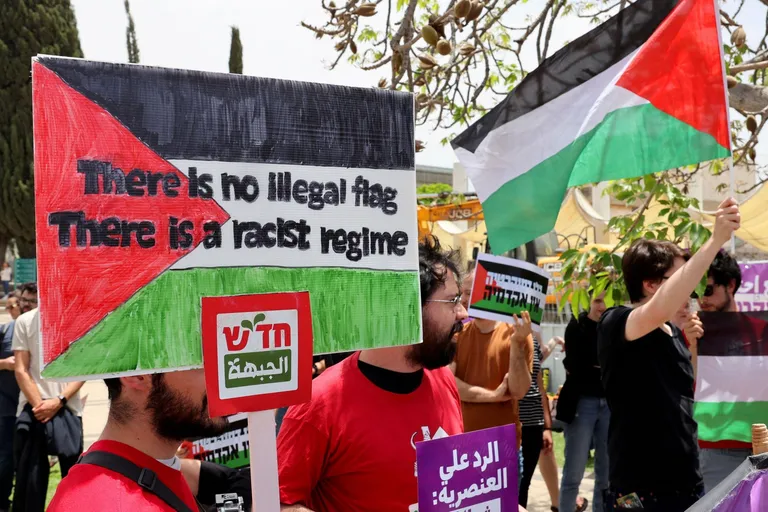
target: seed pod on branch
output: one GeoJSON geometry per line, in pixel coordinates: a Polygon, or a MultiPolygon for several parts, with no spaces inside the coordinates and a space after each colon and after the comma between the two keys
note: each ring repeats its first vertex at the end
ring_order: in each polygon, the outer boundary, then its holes
{"type": "Polygon", "coordinates": [[[347,45],[346,41],[339,41],[334,47],[336,51],[343,51],[346,47],[347,45]]]}
{"type": "Polygon", "coordinates": [[[424,93],[421,93],[416,96],[415,102],[416,100],[416,105],[420,107],[427,104],[429,102],[430,98],[428,94],[424,93]]]}
{"type": "Polygon", "coordinates": [[[414,86],[420,87],[426,85],[426,81],[424,75],[418,75],[416,79],[414,81],[414,86]]]}
{"type": "Polygon", "coordinates": [[[754,147],[753,147],[749,149],[749,156],[754,163],[756,160],[756,151],[754,147]]]}
{"type": "Polygon", "coordinates": [[[435,28],[429,25],[425,25],[421,30],[422,37],[429,45],[434,47],[439,41],[439,36],[435,28]]]}
{"type": "Polygon", "coordinates": [[[460,54],[464,56],[468,56],[474,53],[475,52],[475,48],[472,44],[465,42],[460,45],[459,44],[458,50],[460,54]]]}
{"type": "Polygon", "coordinates": [[[444,39],[441,39],[437,44],[436,48],[438,52],[442,55],[447,55],[451,53],[451,43],[444,39]]]}
{"type": "Polygon", "coordinates": [[[394,72],[397,76],[400,72],[402,67],[403,60],[402,56],[399,52],[395,52],[393,55],[392,60],[392,67],[394,72]]]}
{"type": "Polygon", "coordinates": [[[437,15],[431,13],[428,24],[433,27],[441,38],[446,38],[444,27],[444,23],[438,22],[439,18],[437,15]]]}
{"type": "Polygon", "coordinates": [[[457,18],[465,18],[469,13],[471,9],[471,4],[470,0],[459,0],[456,4],[454,8],[454,13],[457,18]]]}
{"type": "Polygon", "coordinates": [[[483,6],[481,3],[476,0],[471,1],[471,8],[466,18],[467,23],[475,20],[479,17],[482,12],[483,6]]]}
{"type": "Polygon", "coordinates": [[[758,125],[756,120],[754,116],[751,115],[746,118],[746,127],[749,131],[750,133],[754,134],[757,129],[758,125]]]}
{"type": "Polygon", "coordinates": [[[419,61],[419,65],[422,69],[427,70],[431,69],[437,65],[436,59],[430,55],[422,54],[418,56],[419,61]]]}
{"type": "Polygon", "coordinates": [[[336,11],[336,6],[335,2],[331,1],[329,4],[329,10],[332,18],[335,17],[336,11]]]}
{"type": "Polygon", "coordinates": [[[355,9],[354,13],[360,16],[369,17],[376,15],[376,3],[364,3],[355,9]]]}
{"type": "Polygon", "coordinates": [[[415,143],[415,152],[420,152],[424,150],[425,149],[425,145],[422,141],[418,140],[416,140],[415,143]]]}
{"type": "Polygon", "coordinates": [[[387,84],[387,80],[385,78],[381,78],[379,82],[378,83],[378,87],[381,88],[386,88],[387,84]]]}
{"type": "Polygon", "coordinates": [[[354,40],[350,40],[350,49],[354,55],[355,54],[357,53],[357,46],[354,40]]]}
{"type": "Polygon", "coordinates": [[[731,43],[737,47],[737,48],[742,49],[745,45],[747,38],[746,32],[742,26],[739,26],[731,35],[731,43]]]}
{"type": "Polygon", "coordinates": [[[732,89],[734,87],[739,84],[739,82],[737,78],[729,75],[727,77],[727,81],[728,89],[732,89]]]}

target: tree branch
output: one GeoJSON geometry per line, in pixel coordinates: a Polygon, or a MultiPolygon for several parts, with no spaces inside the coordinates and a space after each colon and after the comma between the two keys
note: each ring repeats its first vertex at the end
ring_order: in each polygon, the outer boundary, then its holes
{"type": "Polygon", "coordinates": [[[768,68],[768,59],[763,61],[753,62],[751,63],[732,66],[729,69],[729,74],[734,75],[746,71],[762,69],[768,68]]]}
{"type": "Polygon", "coordinates": [[[629,240],[635,229],[655,196],[655,192],[658,188],[660,183],[658,180],[656,184],[648,193],[648,197],[638,211],[635,219],[626,232],[625,236],[618,242],[611,252],[612,255],[629,240]]]}
{"type": "Polygon", "coordinates": [[[768,88],[748,84],[740,83],[729,89],[730,107],[749,113],[759,113],[764,111],[768,106],[768,88]]]}

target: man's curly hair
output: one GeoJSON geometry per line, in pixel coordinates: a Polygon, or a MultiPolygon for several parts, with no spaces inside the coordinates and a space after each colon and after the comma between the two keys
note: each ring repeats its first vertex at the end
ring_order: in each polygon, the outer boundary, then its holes
{"type": "Polygon", "coordinates": [[[735,284],[734,293],[739,290],[742,280],[742,276],[740,268],[736,260],[729,253],[724,250],[720,250],[714,259],[709,269],[708,275],[712,278],[715,284],[728,287],[732,279],[735,284]]]}
{"type": "Polygon", "coordinates": [[[456,262],[457,255],[457,251],[451,250],[443,250],[438,239],[432,235],[426,235],[419,244],[419,264],[421,297],[422,307],[426,302],[439,287],[445,283],[448,270],[456,276],[457,282],[460,282],[460,274],[458,266],[456,262]]]}

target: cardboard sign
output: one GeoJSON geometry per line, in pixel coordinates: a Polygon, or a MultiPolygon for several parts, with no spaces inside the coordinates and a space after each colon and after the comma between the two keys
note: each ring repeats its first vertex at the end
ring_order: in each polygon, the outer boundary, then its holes
{"type": "Polygon", "coordinates": [[[238,414],[228,418],[230,425],[228,431],[219,436],[194,440],[189,443],[189,458],[211,462],[233,468],[240,468],[248,466],[250,461],[250,450],[248,438],[248,429],[247,418],[245,414],[238,414]]]}
{"type": "Polygon", "coordinates": [[[543,316],[546,294],[550,276],[540,268],[524,261],[487,254],[479,254],[478,257],[468,313],[471,317],[487,319],[511,323],[514,315],[519,315],[524,310],[530,313],[534,329],[538,330],[543,316]]]}
{"type": "Polygon", "coordinates": [[[207,297],[202,299],[204,368],[208,393],[208,405],[210,416],[222,416],[245,412],[273,409],[308,401],[311,395],[312,335],[312,318],[308,292],[250,295],[227,297],[207,297]]]}
{"type": "Polygon", "coordinates": [[[518,464],[516,426],[512,424],[424,442],[416,444],[418,477],[419,512],[503,512],[517,509],[518,499],[518,464]]]}
{"type": "Polygon", "coordinates": [[[241,76],[38,56],[32,64],[33,85],[36,216],[43,377],[63,380],[144,373],[201,367],[201,298],[244,294],[308,291],[312,303],[316,353],[324,353],[418,343],[421,339],[414,159],[413,99],[410,94],[241,76]]]}

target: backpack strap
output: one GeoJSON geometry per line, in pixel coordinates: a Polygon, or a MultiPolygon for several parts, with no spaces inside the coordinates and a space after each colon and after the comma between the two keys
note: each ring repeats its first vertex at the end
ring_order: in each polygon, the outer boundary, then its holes
{"type": "Polygon", "coordinates": [[[102,451],[92,451],[82,455],[77,464],[89,464],[102,467],[122,475],[138,484],[142,489],[155,495],[175,510],[181,512],[194,512],[181,499],[162,482],[152,470],[140,467],[127,459],[113,453],[102,451]]]}

